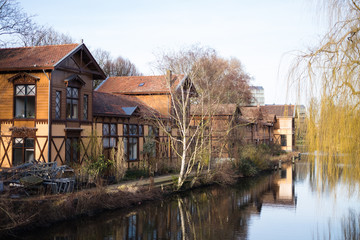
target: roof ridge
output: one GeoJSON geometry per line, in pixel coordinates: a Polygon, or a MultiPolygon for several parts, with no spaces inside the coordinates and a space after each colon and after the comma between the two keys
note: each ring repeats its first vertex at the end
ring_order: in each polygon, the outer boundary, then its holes
{"type": "Polygon", "coordinates": [[[57,46],[62,46],[77,45],[81,45],[78,43],[73,43],[69,44],[53,44],[49,45],[33,46],[28,46],[18,47],[14,47],[0,48],[2,50],[15,49],[19,49],[34,48],[48,47],[57,46]]]}

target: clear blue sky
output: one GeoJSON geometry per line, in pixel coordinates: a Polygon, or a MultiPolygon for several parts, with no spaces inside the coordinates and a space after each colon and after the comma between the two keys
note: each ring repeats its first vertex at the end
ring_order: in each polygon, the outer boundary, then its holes
{"type": "Polygon", "coordinates": [[[315,4],[309,0],[260,0],[256,1],[248,0],[141,0],[86,0],[64,0],[60,1],[38,0],[21,0],[20,3],[25,12],[36,15],[34,20],[40,24],[52,27],[59,32],[67,33],[79,42],[83,38],[86,45],[91,49],[101,48],[110,52],[114,58],[120,55],[129,59],[146,75],[154,74],[150,64],[155,58],[154,53],[165,50],[175,50],[195,44],[216,49],[220,55],[226,58],[235,57],[241,61],[250,75],[254,78],[251,84],[264,86],[265,92],[265,103],[274,104],[294,103],[294,97],[286,97],[286,73],[290,57],[283,57],[286,53],[295,50],[303,50],[319,41],[322,31],[315,9],[315,4]]]}

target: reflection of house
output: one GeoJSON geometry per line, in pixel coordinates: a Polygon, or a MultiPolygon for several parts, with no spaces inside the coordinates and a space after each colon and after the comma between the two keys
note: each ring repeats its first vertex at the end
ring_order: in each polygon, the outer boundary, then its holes
{"type": "Polygon", "coordinates": [[[295,141],[295,124],[294,120],[295,116],[295,105],[266,105],[261,107],[263,111],[269,114],[275,114],[277,118],[277,122],[274,127],[274,138],[275,142],[281,145],[283,150],[290,151],[294,151],[295,141]]]}
{"type": "Polygon", "coordinates": [[[279,175],[275,178],[274,182],[274,186],[272,192],[269,192],[263,196],[263,203],[266,204],[274,205],[279,206],[291,206],[295,207],[296,205],[296,200],[294,182],[293,183],[294,177],[294,165],[283,165],[283,167],[278,173],[279,175]]]}

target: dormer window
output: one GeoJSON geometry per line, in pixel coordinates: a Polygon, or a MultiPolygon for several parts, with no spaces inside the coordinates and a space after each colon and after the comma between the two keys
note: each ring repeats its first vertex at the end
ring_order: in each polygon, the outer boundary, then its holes
{"type": "Polygon", "coordinates": [[[79,92],[78,88],[72,87],[67,87],[67,95],[66,93],[67,99],[67,105],[66,109],[67,115],[67,119],[78,119],[78,110],[79,96],[79,92]]]}
{"type": "Polygon", "coordinates": [[[23,85],[15,85],[15,118],[35,118],[35,104],[36,90],[36,86],[32,84],[27,85],[21,84],[23,85]]]}

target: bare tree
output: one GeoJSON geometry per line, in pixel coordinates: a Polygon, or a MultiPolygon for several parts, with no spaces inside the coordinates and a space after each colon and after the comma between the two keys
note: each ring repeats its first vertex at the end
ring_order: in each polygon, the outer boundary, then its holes
{"type": "Polygon", "coordinates": [[[169,69],[178,74],[183,74],[190,77],[196,87],[198,98],[192,99],[192,103],[197,109],[201,109],[201,119],[190,119],[200,125],[199,131],[199,135],[200,142],[198,146],[202,148],[197,151],[204,158],[202,162],[210,168],[210,163],[212,158],[213,134],[213,127],[212,116],[218,110],[219,104],[225,103],[246,104],[250,101],[251,95],[249,88],[249,84],[250,76],[244,70],[239,60],[232,58],[228,60],[219,56],[214,49],[208,48],[204,48],[197,46],[191,46],[190,48],[184,49],[177,52],[160,53],[154,66],[161,71],[169,69]]]}
{"type": "Polygon", "coordinates": [[[138,76],[142,73],[138,71],[136,67],[131,61],[120,56],[113,60],[111,56],[110,52],[106,51],[102,49],[96,49],[94,52],[94,56],[100,66],[103,70],[107,76],[138,76]]]}
{"type": "Polygon", "coordinates": [[[7,44],[11,44],[15,42],[15,39],[10,37],[14,35],[20,36],[28,33],[28,29],[32,26],[31,16],[29,16],[25,13],[23,11],[17,2],[13,0],[0,0],[0,46],[6,46],[7,44]]]}
{"type": "Polygon", "coordinates": [[[20,38],[24,45],[25,46],[40,46],[49,45],[66,44],[70,44],[75,42],[73,38],[71,36],[56,31],[51,27],[40,26],[33,24],[33,25],[29,31],[21,35],[20,38]]]}
{"type": "MultiPolygon", "coordinates": [[[[111,56],[110,52],[104,50],[99,48],[94,51],[93,52],[94,56],[97,61],[99,65],[103,70],[107,76],[138,76],[142,75],[142,74],[131,61],[120,56],[113,60],[111,56]]],[[[95,87],[99,85],[102,81],[95,81],[95,87]]]]}
{"type": "MultiPolygon", "coordinates": [[[[242,68],[240,62],[233,59],[229,60],[224,59],[218,56],[215,50],[207,48],[202,48],[195,46],[177,52],[163,53],[159,55],[155,65],[159,71],[171,70],[177,74],[183,74],[187,79],[192,80],[185,84],[180,86],[176,89],[171,85],[171,81],[168,78],[168,86],[171,93],[172,110],[170,114],[174,126],[177,130],[177,136],[169,135],[172,141],[178,143],[172,145],[174,151],[180,159],[181,164],[178,182],[178,188],[180,188],[192,170],[193,166],[198,163],[202,155],[206,155],[208,159],[204,163],[210,165],[212,142],[212,129],[211,124],[212,114],[220,103],[226,103],[230,102],[239,103],[248,101],[250,94],[248,84],[249,78],[242,68]],[[196,119],[189,115],[190,104],[194,104],[201,108],[201,117],[196,119]],[[197,97],[192,99],[192,88],[197,89],[197,97]],[[202,154],[207,151],[207,154],[202,154]]],[[[163,121],[158,121],[160,127],[166,131],[167,127],[163,121]]]]}

